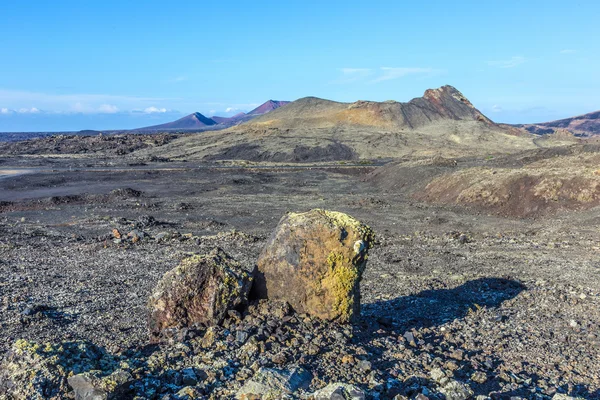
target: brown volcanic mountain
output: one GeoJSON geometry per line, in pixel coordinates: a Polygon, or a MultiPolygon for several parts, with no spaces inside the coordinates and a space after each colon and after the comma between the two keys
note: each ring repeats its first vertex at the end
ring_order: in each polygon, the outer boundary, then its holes
{"type": "Polygon", "coordinates": [[[202,113],[197,112],[172,122],[138,129],[139,130],[155,131],[156,130],[180,130],[203,129],[218,124],[215,120],[205,117],[202,113]]]}
{"type": "Polygon", "coordinates": [[[363,126],[390,129],[413,129],[425,126],[441,120],[470,121],[477,121],[489,125],[494,124],[472,105],[458,90],[451,86],[445,86],[438,89],[430,89],[426,91],[423,97],[414,99],[407,103],[392,101],[381,102],[365,101],[359,101],[352,103],[342,103],[311,97],[302,98],[272,112],[267,115],[255,118],[244,127],[266,125],[270,127],[286,128],[299,127],[325,128],[344,125],[363,126]]]}
{"type": "Polygon", "coordinates": [[[206,117],[198,112],[194,113],[175,121],[168,123],[152,126],[136,129],[138,131],[156,131],[185,130],[194,130],[203,131],[209,129],[215,130],[224,129],[252,119],[256,117],[267,113],[289,103],[288,101],[279,101],[269,100],[246,114],[242,112],[230,117],[226,117],[214,116],[210,118],[206,117]]]}
{"type": "Polygon", "coordinates": [[[289,101],[268,100],[268,101],[247,113],[247,115],[262,115],[279,108],[290,103],[289,101]]]}
{"type": "Polygon", "coordinates": [[[508,153],[536,147],[532,135],[514,127],[495,124],[478,110],[456,89],[449,85],[436,89],[427,90],[423,96],[405,103],[393,101],[380,102],[366,101],[344,103],[310,97],[300,99],[226,130],[217,132],[213,131],[177,140],[156,150],[162,157],[213,160],[292,161],[301,162],[413,157],[428,157],[439,155],[454,157],[508,153]]]}
{"type": "Polygon", "coordinates": [[[562,133],[568,132],[576,136],[591,136],[600,135],[600,111],[569,118],[544,123],[517,125],[535,134],[547,134],[562,133]]]}
{"type": "Polygon", "coordinates": [[[237,122],[242,121],[246,116],[245,112],[241,112],[239,113],[234,115],[230,117],[227,117],[213,116],[210,118],[219,124],[233,124],[237,122]]]}

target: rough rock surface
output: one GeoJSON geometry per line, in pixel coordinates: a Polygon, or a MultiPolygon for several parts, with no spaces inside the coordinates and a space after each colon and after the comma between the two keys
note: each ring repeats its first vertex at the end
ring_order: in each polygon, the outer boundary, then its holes
{"type": "Polygon", "coordinates": [[[366,397],[365,393],[356,386],[344,383],[332,383],[327,386],[310,395],[309,398],[313,400],[364,400],[366,397]]]}
{"type": "Polygon", "coordinates": [[[179,266],[166,273],[158,284],[150,298],[148,305],[150,310],[149,327],[151,338],[156,341],[166,329],[175,329],[187,328],[198,324],[206,326],[216,325],[222,322],[228,311],[241,307],[246,304],[252,281],[252,275],[229,256],[222,249],[216,249],[207,255],[197,255],[184,259],[179,266]]]}
{"type": "Polygon", "coordinates": [[[243,400],[256,398],[266,400],[271,399],[275,400],[294,393],[301,389],[308,389],[312,379],[312,374],[303,368],[294,367],[288,370],[283,370],[271,368],[262,368],[257,372],[255,376],[247,381],[238,392],[236,397],[243,400]]]}
{"type": "Polygon", "coordinates": [[[348,215],[338,212],[317,209],[304,213],[289,213],[281,219],[275,231],[258,259],[258,272],[255,286],[257,295],[271,299],[287,301],[297,312],[304,313],[326,320],[350,321],[360,314],[360,295],[359,284],[366,265],[368,249],[373,246],[374,234],[370,228],[348,215]]]}
{"type": "MultiPolygon", "coordinates": [[[[79,391],[78,399],[99,398],[89,396],[106,394],[108,392],[99,387],[94,387],[91,383],[91,378],[75,375],[79,378],[72,377],[72,385],[67,385],[67,373],[80,374],[93,370],[112,370],[118,366],[116,358],[110,355],[103,349],[87,342],[64,342],[56,344],[41,344],[18,339],[4,357],[0,366],[0,399],[62,399],[64,394],[69,392],[69,388],[76,387],[79,391]]],[[[110,389],[116,389],[116,385],[110,389]]]]}

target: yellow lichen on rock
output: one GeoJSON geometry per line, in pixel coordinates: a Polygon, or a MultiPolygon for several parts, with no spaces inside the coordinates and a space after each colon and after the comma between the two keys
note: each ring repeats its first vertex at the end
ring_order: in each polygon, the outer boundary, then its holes
{"type": "Polygon", "coordinates": [[[304,312],[322,319],[348,322],[360,314],[360,298],[359,283],[366,264],[368,250],[373,246],[374,234],[371,228],[352,217],[344,213],[319,209],[315,209],[305,213],[290,213],[283,217],[258,260],[258,269],[259,273],[255,287],[260,295],[270,299],[287,301],[297,312],[304,312]]]}

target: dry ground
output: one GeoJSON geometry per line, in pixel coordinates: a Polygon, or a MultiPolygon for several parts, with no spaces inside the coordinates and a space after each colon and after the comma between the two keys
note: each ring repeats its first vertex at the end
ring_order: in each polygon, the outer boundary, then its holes
{"type": "MultiPolygon", "coordinates": [[[[479,208],[462,208],[453,201],[438,205],[415,200],[413,196],[439,175],[446,174],[442,180],[481,174],[486,160],[459,160],[459,167],[436,158],[436,162],[413,162],[386,173],[371,167],[333,168],[195,169],[190,163],[183,170],[137,170],[36,173],[0,179],[0,237],[0,348],[5,351],[19,337],[40,341],[87,339],[116,353],[147,342],[145,301],[158,279],[185,255],[220,246],[244,263],[254,263],[264,242],[284,212],[306,210],[317,207],[347,212],[368,224],[378,233],[379,245],[373,250],[362,285],[363,323],[354,345],[374,349],[367,354],[382,382],[388,379],[406,380],[412,376],[428,378],[430,369],[438,364],[481,394],[499,393],[524,397],[549,396],[558,391],[599,399],[600,303],[600,215],[594,202],[584,211],[557,210],[532,218],[504,217],[479,208]],[[137,243],[113,243],[110,233],[114,227],[124,232],[135,229],[148,235],[137,243]],[[401,336],[411,331],[417,339],[414,347],[386,339],[401,336]],[[488,378],[484,384],[471,381],[474,371],[482,370],[488,378]],[[163,232],[192,235],[155,240],[163,232]]],[[[343,377],[338,361],[319,355],[311,366],[326,380],[343,377]]],[[[564,165],[553,159],[530,162],[524,172],[536,165],[554,173],[583,160],[594,161],[595,153],[565,159],[564,165]]],[[[375,394],[369,383],[358,376],[355,383],[375,394]]],[[[515,169],[505,169],[498,177],[511,176],[515,169]]],[[[559,179],[571,177],[567,170],[559,179]]]]}

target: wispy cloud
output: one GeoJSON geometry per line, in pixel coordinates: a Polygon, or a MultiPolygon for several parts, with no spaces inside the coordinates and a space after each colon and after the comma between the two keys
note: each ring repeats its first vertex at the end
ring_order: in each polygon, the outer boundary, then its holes
{"type": "Polygon", "coordinates": [[[40,111],[39,109],[35,107],[30,107],[32,108],[21,108],[17,110],[18,113],[25,114],[35,114],[40,113],[40,111]]]}
{"type": "Polygon", "coordinates": [[[564,49],[560,51],[560,54],[573,54],[577,53],[577,50],[571,49],[564,49]]]}
{"type": "Polygon", "coordinates": [[[170,111],[165,108],[159,108],[152,106],[144,109],[143,112],[147,114],[162,113],[168,113],[166,112],[170,111]]]}
{"type": "Polygon", "coordinates": [[[527,60],[525,57],[521,56],[514,56],[509,59],[503,60],[489,61],[486,63],[490,66],[500,68],[513,68],[518,66],[526,62],[527,60]]]}
{"type": "Polygon", "coordinates": [[[416,75],[429,76],[436,75],[442,71],[431,68],[397,67],[380,67],[380,75],[372,81],[374,83],[397,79],[400,78],[411,75],[416,75]]]}
{"type": "Polygon", "coordinates": [[[161,103],[170,99],[140,97],[136,96],[96,94],[58,94],[12,90],[0,89],[0,104],[4,104],[8,106],[7,111],[2,114],[7,114],[15,109],[17,113],[43,113],[57,113],[116,113],[122,110],[127,110],[144,109],[151,106],[152,104],[161,103]]]}
{"type": "Polygon", "coordinates": [[[0,108],[0,114],[5,114],[3,115],[12,114],[13,112],[13,111],[7,108],[0,108]]]}
{"type": "Polygon", "coordinates": [[[99,107],[98,108],[98,112],[100,113],[109,114],[113,114],[119,112],[119,108],[117,106],[108,104],[103,104],[99,107]]]}
{"type": "Polygon", "coordinates": [[[491,107],[491,111],[495,113],[502,112],[503,110],[504,109],[500,106],[498,105],[494,105],[491,107]]]}
{"type": "Polygon", "coordinates": [[[432,76],[442,72],[441,70],[430,68],[402,67],[382,67],[378,68],[343,68],[339,69],[341,76],[331,83],[344,84],[358,82],[376,83],[391,80],[398,79],[410,75],[432,76]]]}

